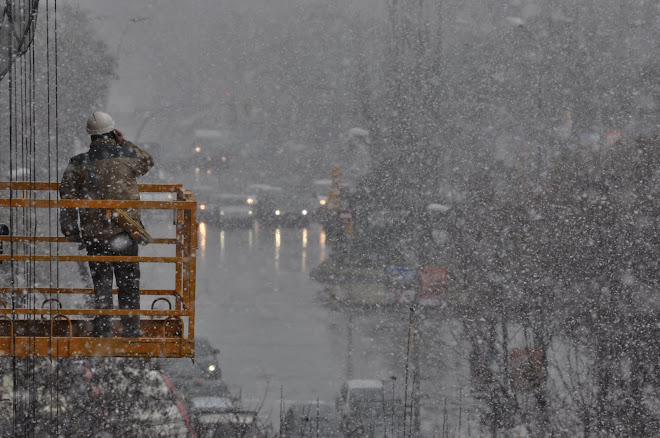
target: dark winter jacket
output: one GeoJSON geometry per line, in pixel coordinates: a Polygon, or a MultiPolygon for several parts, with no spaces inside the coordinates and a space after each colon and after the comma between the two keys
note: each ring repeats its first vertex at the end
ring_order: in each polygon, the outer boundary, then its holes
{"type": "MultiPolygon", "coordinates": [[[[120,200],[140,200],[137,178],[145,174],[154,165],[152,156],[129,141],[124,141],[120,146],[112,137],[92,141],[88,153],[80,154],[72,158],[63,175],[60,187],[60,199],[97,199],[120,200]],[[94,185],[87,164],[87,155],[96,176],[98,187],[94,185]]],[[[60,214],[60,223],[63,234],[69,241],[90,241],[94,239],[106,239],[122,232],[122,228],[108,217],[105,209],[86,209],[64,208],[60,214]]],[[[140,220],[140,210],[126,209],[127,213],[136,221],[140,220]]]]}

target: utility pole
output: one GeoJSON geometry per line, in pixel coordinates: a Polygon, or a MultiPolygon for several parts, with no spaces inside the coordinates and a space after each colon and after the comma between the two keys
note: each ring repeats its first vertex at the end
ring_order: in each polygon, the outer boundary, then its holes
{"type": "Polygon", "coordinates": [[[350,380],[353,379],[354,372],[353,365],[353,316],[352,311],[349,315],[347,326],[347,343],[346,366],[346,380],[350,380]]]}
{"type": "Polygon", "coordinates": [[[406,425],[408,425],[408,438],[415,436],[419,432],[420,426],[419,388],[420,388],[420,351],[421,332],[417,329],[418,321],[418,298],[416,298],[410,309],[405,370],[404,393],[404,423],[403,438],[406,438],[406,425]],[[409,381],[411,381],[411,385],[409,387],[409,381]]]}

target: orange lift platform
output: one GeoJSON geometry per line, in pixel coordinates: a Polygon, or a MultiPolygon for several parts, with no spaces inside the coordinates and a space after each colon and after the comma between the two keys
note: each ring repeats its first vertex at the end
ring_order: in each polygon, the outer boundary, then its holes
{"type": "MultiPolygon", "coordinates": [[[[0,190],[23,194],[23,197],[0,198],[0,208],[50,209],[69,208],[130,208],[144,210],[171,210],[175,229],[175,237],[162,238],[154,237],[151,245],[175,247],[174,256],[137,256],[133,257],[74,255],[53,254],[51,249],[45,253],[8,254],[6,243],[4,254],[0,254],[0,261],[61,263],[94,261],[156,263],[174,265],[174,284],[172,289],[148,289],[142,280],[140,295],[154,298],[151,309],[119,309],[65,308],[56,297],[93,295],[94,291],[88,288],[22,287],[10,284],[0,284],[0,293],[6,295],[19,292],[30,306],[22,308],[11,308],[0,299],[0,356],[83,357],[105,356],[110,357],[194,357],[195,287],[197,239],[196,203],[192,194],[179,185],[151,184],[139,184],[140,193],[163,193],[164,200],[150,201],[87,200],[64,200],[57,197],[59,183],[37,182],[0,182],[0,190]],[[140,315],[142,338],[121,338],[120,315],[140,315]],[[114,337],[102,338],[92,336],[92,319],[98,315],[112,316],[114,337]],[[154,305],[159,302],[170,306],[168,310],[155,309],[154,305]]],[[[54,243],[62,249],[67,245],[76,245],[57,235],[13,235],[0,237],[2,243],[11,241],[15,247],[20,242],[32,243],[31,248],[44,247],[47,242],[52,249],[54,243]]],[[[59,231],[59,222],[53,225],[59,231]]]]}

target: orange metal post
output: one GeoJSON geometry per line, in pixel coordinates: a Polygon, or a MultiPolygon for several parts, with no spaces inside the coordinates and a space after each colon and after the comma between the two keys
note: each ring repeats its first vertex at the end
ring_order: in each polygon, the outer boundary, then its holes
{"type": "MultiPolygon", "coordinates": [[[[192,261],[188,262],[189,268],[189,294],[188,301],[191,314],[189,318],[188,333],[188,339],[194,340],[195,312],[196,286],[196,260],[195,260],[198,242],[198,226],[196,216],[196,210],[186,210],[186,212],[189,216],[189,220],[185,223],[189,230],[190,238],[189,257],[192,261]]],[[[194,200],[191,194],[190,200],[194,200]]]]}

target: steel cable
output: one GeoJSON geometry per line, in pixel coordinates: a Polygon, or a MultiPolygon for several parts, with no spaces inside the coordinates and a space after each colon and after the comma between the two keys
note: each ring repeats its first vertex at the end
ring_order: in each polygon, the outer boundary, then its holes
{"type": "MultiPolygon", "coordinates": [[[[8,104],[9,112],[8,116],[9,156],[9,193],[10,205],[13,198],[13,189],[12,184],[13,180],[14,152],[14,134],[13,105],[15,69],[15,65],[11,63],[8,68],[7,72],[8,86],[8,104]]],[[[17,369],[15,347],[15,332],[11,329],[12,369],[13,397],[12,404],[12,431],[15,436],[17,430],[17,416],[18,392],[17,369]]],[[[16,316],[14,263],[13,259],[14,253],[13,230],[14,221],[13,214],[13,210],[10,206],[9,211],[9,233],[10,239],[9,243],[11,260],[10,261],[10,279],[11,291],[12,321],[14,321],[16,316]]],[[[12,61],[14,54],[14,39],[10,37],[7,47],[7,54],[8,60],[12,61]]],[[[13,6],[11,0],[6,0],[5,11],[11,11],[13,6]]]]}
{"type": "MultiPolygon", "coordinates": [[[[47,140],[48,180],[49,186],[52,181],[52,147],[51,108],[52,104],[51,99],[51,82],[50,67],[51,63],[50,50],[50,5],[47,1],[46,8],[46,93],[47,109],[46,114],[47,140]]],[[[52,384],[49,389],[51,402],[49,409],[49,413],[52,421],[55,413],[55,436],[59,431],[59,361],[57,355],[55,357],[55,389],[52,384]],[[55,412],[53,412],[53,400],[55,400],[55,412]]],[[[53,250],[52,240],[48,242],[49,262],[49,309],[52,319],[53,303],[53,264],[52,262],[53,250]]],[[[48,235],[53,236],[52,213],[49,209],[48,220],[48,235]]],[[[52,198],[52,193],[49,189],[48,194],[49,205],[52,198]]],[[[59,338],[56,338],[56,348],[59,348],[59,338]]],[[[51,348],[50,356],[50,360],[53,360],[51,348]]],[[[55,168],[58,164],[56,160],[55,168]]],[[[51,337],[51,347],[53,341],[51,337]]]]}
{"type": "MultiPolygon", "coordinates": [[[[58,77],[58,35],[57,6],[57,0],[54,0],[54,69],[55,91],[54,99],[55,133],[55,175],[56,181],[60,181],[59,174],[59,120],[58,116],[59,106],[58,94],[59,90],[58,77]]],[[[56,243],[56,254],[57,258],[55,263],[56,271],[57,302],[60,303],[60,281],[59,258],[59,239],[56,243]]],[[[59,417],[60,413],[59,398],[59,366],[56,369],[56,393],[57,395],[56,410],[57,427],[59,427],[59,417]]],[[[56,213],[59,218],[59,190],[56,196],[56,213]]],[[[56,341],[59,352],[59,336],[56,341]]],[[[59,317],[59,306],[57,306],[57,317],[59,317]]],[[[59,238],[59,226],[57,232],[59,238]]],[[[50,87],[50,83],[47,85],[50,87]]],[[[50,130],[49,137],[50,139],[50,130]]],[[[50,215],[50,207],[49,212],[50,215]]]]}
{"type": "MultiPolygon", "coordinates": [[[[27,207],[12,207],[15,196],[14,181],[28,181],[29,190],[18,190],[18,196],[34,201],[38,196],[32,188],[37,180],[37,118],[36,109],[37,95],[36,53],[33,41],[38,5],[38,0],[6,0],[0,26],[5,25],[7,40],[6,52],[8,64],[5,72],[8,78],[9,196],[9,273],[11,297],[11,349],[12,353],[11,364],[13,389],[12,418],[12,432],[14,436],[33,436],[37,434],[39,407],[39,392],[43,385],[49,385],[51,394],[50,407],[52,412],[53,398],[56,404],[54,435],[59,435],[59,380],[55,381],[55,398],[52,389],[52,379],[43,380],[44,375],[37,375],[36,369],[40,363],[35,354],[36,332],[30,331],[26,334],[28,339],[28,355],[23,359],[17,358],[16,347],[17,325],[17,308],[36,310],[38,303],[37,295],[29,292],[37,286],[36,239],[38,228],[38,209],[32,202],[27,207]],[[27,240],[17,246],[14,240],[16,233],[30,236],[27,240]],[[15,255],[22,253],[28,256],[22,262],[16,262],[15,255]]],[[[48,168],[48,181],[52,182],[52,127],[51,70],[49,5],[47,3],[46,69],[48,168]]],[[[20,318],[31,322],[36,319],[36,311],[20,318]]],[[[49,235],[52,230],[52,210],[48,209],[49,235]]],[[[57,111],[57,72],[55,78],[55,111],[57,111]]],[[[55,34],[55,66],[57,71],[57,38],[55,34]]],[[[59,143],[56,137],[56,175],[59,143]]],[[[49,284],[52,284],[52,263],[49,267],[49,284]]],[[[59,267],[56,267],[58,294],[59,298],[59,267]]],[[[55,33],[57,32],[57,21],[55,17],[55,33]]],[[[53,244],[49,241],[49,254],[53,244]]]]}

